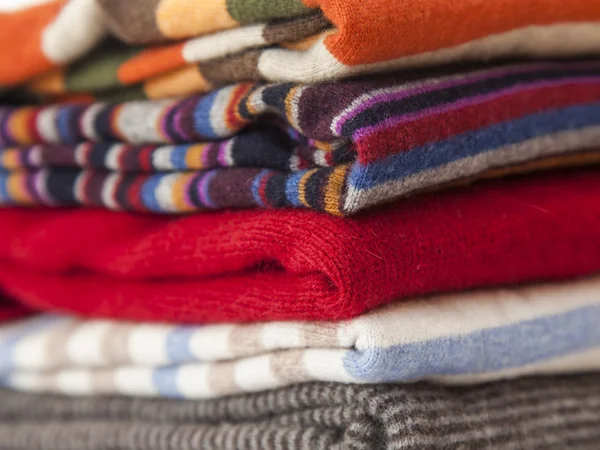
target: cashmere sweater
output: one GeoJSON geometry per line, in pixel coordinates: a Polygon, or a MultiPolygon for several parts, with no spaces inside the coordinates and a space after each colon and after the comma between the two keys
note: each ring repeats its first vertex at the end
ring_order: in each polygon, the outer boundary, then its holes
{"type": "Polygon", "coordinates": [[[234,396],[214,401],[144,400],[125,398],[68,398],[60,396],[31,395],[0,390],[0,450],[158,450],[236,450],[243,449],[280,450],[310,450],[359,449],[380,450],[493,449],[596,450],[600,441],[600,388],[598,374],[558,378],[531,378],[467,388],[439,388],[420,384],[401,387],[382,385],[362,386],[318,383],[249,395],[234,396]]]}
{"type": "Polygon", "coordinates": [[[0,204],[87,205],[129,210],[178,213],[221,208],[282,207],[310,208],[336,215],[346,215],[414,193],[483,174],[489,170],[560,155],[573,155],[598,148],[600,130],[600,63],[594,60],[556,63],[527,63],[425,76],[421,74],[399,75],[372,80],[310,85],[274,84],[239,84],[204,95],[181,100],[42,107],[0,108],[0,166],[8,170],[0,170],[0,204]]]}
{"type": "Polygon", "coordinates": [[[396,303],[348,321],[334,322],[277,322],[190,326],[99,320],[86,320],[63,316],[43,315],[0,327],[0,382],[14,389],[37,392],[54,392],[72,395],[103,395],[112,394],[185,398],[207,398],[275,388],[303,382],[332,381],[349,383],[412,382],[425,379],[445,383],[476,383],[531,374],[556,374],[600,369],[600,278],[560,284],[455,294],[396,303]]]}
{"type": "Polygon", "coordinates": [[[350,219],[297,210],[218,212],[175,219],[162,216],[123,214],[98,210],[0,209],[0,288],[10,296],[35,309],[126,319],[185,322],[263,321],[281,319],[348,319],[389,301],[425,294],[542,280],[562,280],[600,272],[600,178],[597,170],[590,169],[503,180],[416,197],[350,219]]]}

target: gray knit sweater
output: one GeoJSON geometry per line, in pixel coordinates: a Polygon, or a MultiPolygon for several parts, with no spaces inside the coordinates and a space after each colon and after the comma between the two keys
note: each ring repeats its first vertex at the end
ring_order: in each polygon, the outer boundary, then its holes
{"type": "Polygon", "coordinates": [[[600,450],[600,374],[555,378],[528,378],[473,387],[436,387],[422,384],[409,386],[371,385],[365,386],[321,383],[305,384],[256,394],[240,395],[209,401],[115,398],[74,398],[0,391],[0,450],[285,450],[354,449],[374,450],[435,449],[557,449],[600,450]]]}

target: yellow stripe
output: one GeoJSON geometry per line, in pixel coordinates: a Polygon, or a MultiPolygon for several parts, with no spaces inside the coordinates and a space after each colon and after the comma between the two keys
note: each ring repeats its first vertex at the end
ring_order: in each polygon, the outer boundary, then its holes
{"type": "Polygon", "coordinates": [[[173,97],[178,97],[191,94],[209,92],[213,87],[200,73],[196,65],[190,65],[189,66],[161,75],[151,78],[144,83],[144,94],[150,99],[159,99],[173,97]]]}
{"type": "Polygon", "coordinates": [[[340,209],[340,202],[345,183],[347,172],[349,168],[349,164],[345,164],[336,168],[330,176],[326,187],[325,198],[325,211],[331,214],[339,216],[343,215],[340,209]]]}
{"type": "Polygon", "coordinates": [[[191,211],[194,209],[192,205],[188,204],[185,200],[186,187],[194,175],[195,174],[181,174],[177,179],[173,185],[172,200],[176,207],[178,211],[184,212],[187,211],[191,211]]]}
{"type": "Polygon", "coordinates": [[[299,183],[298,191],[299,197],[299,201],[303,204],[308,207],[310,207],[309,203],[306,200],[306,194],[305,190],[307,181],[308,181],[313,174],[320,169],[313,169],[304,174],[299,183]]]}
{"type": "Polygon", "coordinates": [[[10,133],[16,141],[22,144],[30,144],[34,142],[34,138],[30,135],[29,125],[30,119],[34,112],[34,108],[30,107],[25,107],[17,109],[12,115],[9,120],[8,127],[10,133]]]}
{"type": "Polygon", "coordinates": [[[208,148],[210,144],[197,144],[189,147],[186,153],[185,158],[185,162],[188,170],[200,170],[205,168],[203,161],[203,154],[208,148]]]}
{"type": "Polygon", "coordinates": [[[51,72],[42,75],[34,79],[29,83],[28,88],[33,92],[45,94],[61,94],[66,92],[65,74],[63,70],[59,68],[51,72]]]}
{"type": "Polygon", "coordinates": [[[33,199],[28,193],[26,189],[26,178],[25,173],[20,172],[10,174],[7,184],[7,190],[11,198],[20,204],[33,204],[33,199]]]}
{"type": "Polygon", "coordinates": [[[19,155],[19,148],[7,148],[0,154],[2,157],[1,167],[7,170],[13,170],[18,169],[22,167],[20,162],[19,155]]]}

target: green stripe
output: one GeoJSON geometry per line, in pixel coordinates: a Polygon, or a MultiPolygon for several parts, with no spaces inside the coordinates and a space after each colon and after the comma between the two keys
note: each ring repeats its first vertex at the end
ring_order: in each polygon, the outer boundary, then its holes
{"type": "Polygon", "coordinates": [[[275,19],[291,18],[303,15],[311,12],[311,9],[305,6],[301,0],[227,0],[227,9],[232,18],[243,24],[275,19]]]}
{"type": "Polygon", "coordinates": [[[68,92],[95,92],[103,90],[116,88],[121,86],[117,76],[119,67],[125,62],[134,56],[140,53],[141,49],[135,48],[112,48],[98,51],[91,54],[82,60],[75,63],[68,67],[65,78],[65,84],[68,92]]]}

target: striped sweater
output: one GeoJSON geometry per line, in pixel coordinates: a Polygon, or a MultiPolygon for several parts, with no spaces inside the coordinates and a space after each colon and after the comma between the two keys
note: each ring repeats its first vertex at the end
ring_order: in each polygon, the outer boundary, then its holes
{"type": "Polygon", "coordinates": [[[63,316],[45,315],[0,326],[0,381],[2,385],[26,391],[61,393],[71,395],[103,395],[112,394],[182,398],[210,398],[274,388],[314,381],[333,381],[347,383],[410,382],[421,380],[458,384],[469,384],[533,374],[573,373],[600,369],[600,277],[587,280],[551,285],[462,293],[395,303],[352,320],[337,322],[276,322],[190,326],[99,320],[84,320],[63,316]]]}
{"type": "MultiPolygon", "coordinates": [[[[15,108],[0,107],[0,204],[91,205],[118,209],[173,213],[222,208],[279,207],[309,208],[337,215],[349,215],[370,206],[469,177],[485,175],[490,170],[541,159],[593,151],[600,141],[600,63],[596,61],[529,63],[447,73],[423,78],[420,74],[389,76],[374,80],[310,85],[278,84],[238,84],[203,96],[167,101],[15,108]]],[[[586,155],[582,163],[594,162],[598,157],[586,155]]]]}
{"type": "Polygon", "coordinates": [[[317,383],[250,395],[240,395],[214,401],[144,400],[118,397],[73,399],[61,396],[31,395],[0,391],[0,450],[7,450],[197,450],[328,450],[335,449],[378,450],[435,450],[442,449],[483,450],[529,449],[560,450],[597,450],[600,439],[600,390],[598,374],[567,377],[523,379],[471,388],[440,388],[420,384],[402,387],[382,385],[350,386],[331,383],[317,383]]]}

